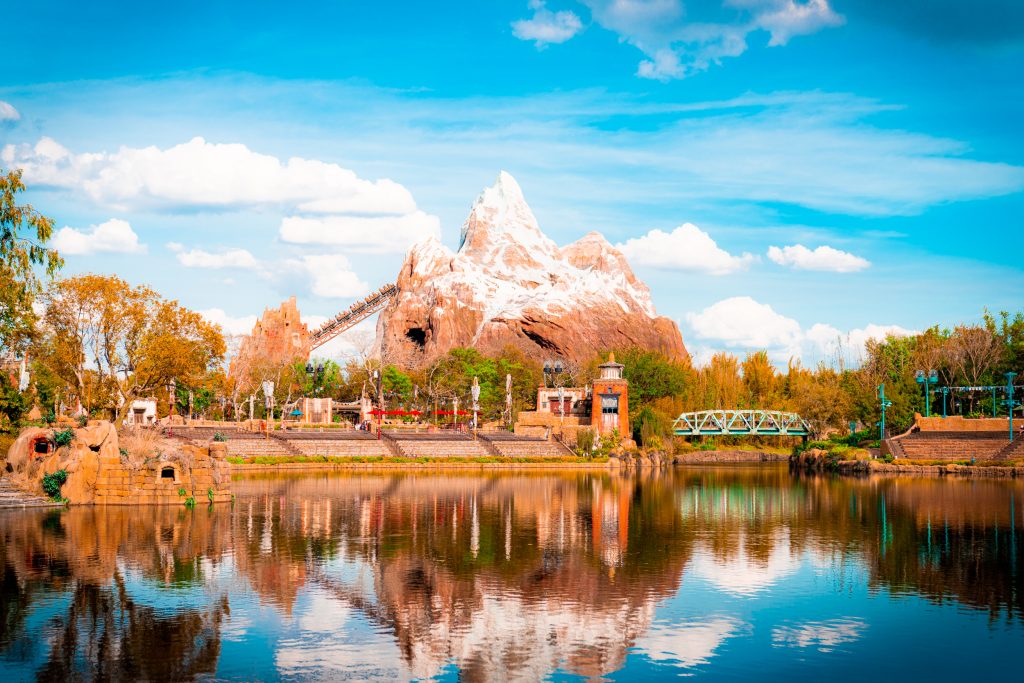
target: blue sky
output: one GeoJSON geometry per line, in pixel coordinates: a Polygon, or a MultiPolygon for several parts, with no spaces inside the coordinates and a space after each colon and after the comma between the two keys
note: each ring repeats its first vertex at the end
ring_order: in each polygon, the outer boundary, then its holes
{"type": "Polygon", "coordinates": [[[595,228],[626,248],[637,274],[651,286],[658,311],[679,321],[687,344],[702,359],[714,349],[768,348],[780,363],[795,355],[810,363],[833,357],[837,338],[851,359],[863,339],[895,325],[907,330],[978,320],[983,309],[1019,309],[1024,301],[1024,145],[1019,122],[1024,119],[1024,4],[997,0],[910,2],[819,0],[596,0],[539,3],[525,1],[486,3],[178,3],[167,6],[35,2],[5,8],[5,67],[0,86],[0,167],[24,166],[32,202],[58,220],[69,272],[111,272],[151,286],[241,331],[264,308],[293,293],[312,320],[345,308],[362,292],[393,279],[409,242],[436,230],[452,248],[471,202],[502,168],[515,175],[545,232],[564,245],[595,228]]]}

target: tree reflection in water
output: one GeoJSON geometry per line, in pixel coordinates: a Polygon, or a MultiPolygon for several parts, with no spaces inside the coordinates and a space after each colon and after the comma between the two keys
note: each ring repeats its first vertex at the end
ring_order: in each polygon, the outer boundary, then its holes
{"type": "MultiPolygon", "coordinates": [[[[455,665],[464,680],[539,679],[559,670],[594,678],[623,669],[633,651],[689,668],[708,665],[722,641],[751,633],[744,621],[725,612],[671,624],[657,619],[659,604],[679,591],[685,575],[706,583],[710,593],[741,600],[767,594],[808,562],[826,568],[863,567],[871,588],[919,594],[938,604],[948,600],[1022,621],[1019,524],[1024,485],[1013,481],[870,478],[793,477],[781,468],[684,468],[633,476],[589,472],[489,474],[348,474],[248,477],[236,482],[237,503],[209,509],[133,508],[10,513],[1,517],[3,569],[0,599],[0,655],[5,663],[29,667],[42,678],[115,678],[184,680],[236,670],[222,660],[222,634],[240,596],[253,596],[281,617],[280,634],[297,611],[299,624],[324,618],[324,608],[348,610],[394,643],[391,650],[361,649],[368,676],[382,656],[400,660],[402,676],[432,677],[455,665]]],[[[324,645],[332,637],[356,638],[353,623],[343,614],[287,651],[281,634],[273,670],[257,671],[262,678],[306,674],[314,666],[352,672],[358,641],[339,649],[324,645]]],[[[862,639],[870,624],[852,616],[772,625],[770,638],[779,646],[833,651],[862,639]]]]}

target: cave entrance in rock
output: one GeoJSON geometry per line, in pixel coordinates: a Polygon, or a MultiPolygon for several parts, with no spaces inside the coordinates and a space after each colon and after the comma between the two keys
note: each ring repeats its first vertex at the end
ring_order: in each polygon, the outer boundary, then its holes
{"type": "Polygon", "coordinates": [[[412,327],[406,331],[405,336],[414,343],[421,349],[425,348],[426,338],[426,330],[419,327],[412,327]]]}
{"type": "Polygon", "coordinates": [[[175,480],[175,471],[173,467],[168,466],[162,468],[160,475],[161,479],[175,480]]]}

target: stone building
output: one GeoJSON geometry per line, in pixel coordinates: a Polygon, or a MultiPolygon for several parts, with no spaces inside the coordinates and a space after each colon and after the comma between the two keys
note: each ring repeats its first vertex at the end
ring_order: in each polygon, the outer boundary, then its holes
{"type": "Polygon", "coordinates": [[[520,412],[514,429],[517,434],[536,436],[551,434],[564,437],[567,441],[574,441],[579,429],[591,428],[596,435],[607,435],[616,429],[623,438],[630,436],[630,425],[628,415],[628,382],[623,375],[624,365],[616,362],[613,354],[609,354],[608,360],[599,366],[599,375],[589,386],[554,388],[543,386],[538,388],[536,410],[520,412]]]}

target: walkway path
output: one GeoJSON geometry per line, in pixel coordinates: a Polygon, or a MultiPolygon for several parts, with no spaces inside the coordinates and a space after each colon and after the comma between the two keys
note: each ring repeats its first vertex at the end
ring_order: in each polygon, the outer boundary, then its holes
{"type": "Polygon", "coordinates": [[[40,507],[58,507],[63,505],[43,496],[29,494],[22,491],[6,478],[0,479],[0,509],[11,508],[40,507]]]}

